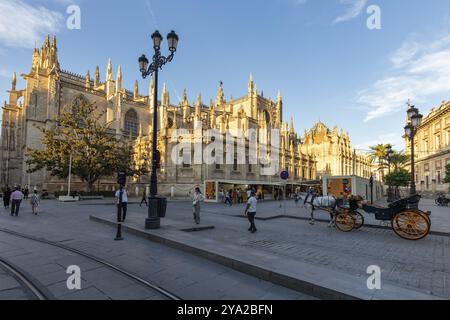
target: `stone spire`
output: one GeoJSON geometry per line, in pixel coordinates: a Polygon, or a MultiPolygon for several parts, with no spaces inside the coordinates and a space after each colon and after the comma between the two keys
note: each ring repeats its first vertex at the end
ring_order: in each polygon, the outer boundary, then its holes
{"type": "Polygon", "coordinates": [[[293,137],[295,135],[294,122],[293,116],[292,118],[291,116],[290,127],[290,133],[293,137]]]}
{"type": "Polygon", "coordinates": [[[56,36],[54,35],[52,39],[52,43],[51,44],[52,48],[56,49],[56,36]]]}
{"type": "Polygon", "coordinates": [[[224,82],[220,81],[218,92],[216,100],[216,104],[217,106],[221,106],[225,101],[223,87],[223,83],[224,82]]]}
{"type": "Polygon", "coordinates": [[[108,61],[107,67],[106,80],[107,81],[113,80],[112,79],[112,62],[110,58],[108,61]]]}
{"type": "Polygon", "coordinates": [[[250,97],[252,96],[254,92],[254,88],[253,75],[250,73],[248,84],[248,96],[250,97]]]}
{"type": "Polygon", "coordinates": [[[184,106],[184,104],[188,105],[189,104],[187,96],[187,92],[186,87],[183,91],[182,102],[184,106]]]}
{"type": "Polygon", "coordinates": [[[183,115],[183,121],[185,121],[186,122],[189,116],[190,109],[189,102],[187,96],[187,92],[184,88],[183,95],[181,103],[183,115]]]}
{"type": "Polygon", "coordinates": [[[170,104],[170,99],[169,94],[166,87],[166,83],[163,83],[162,97],[162,101],[163,105],[167,106],[167,108],[170,104]]]}
{"type": "Polygon", "coordinates": [[[94,78],[94,88],[98,87],[100,83],[100,76],[99,67],[97,64],[94,78]]]}
{"type": "Polygon", "coordinates": [[[211,128],[215,128],[216,126],[216,116],[215,105],[212,99],[210,101],[210,126],[211,128]]]}
{"type": "Polygon", "coordinates": [[[135,80],[134,87],[133,95],[134,99],[137,99],[139,96],[139,91],[138,82],[139,81],[135,80]]]}
{"type": "Polygon", "coordinates": [[[85,77],[85,83],[86,89],[90,89],[91,85],[90,78],[90,74],[89,70],[88,70],[85,77]]]}
{"type": "Polygon", "coordinates": [[[121,67],[119,64],[116,77],[116,93],[118,93],[122,91],[122,76],[121,67]]]}
{"type": "Polygon", "coordinates": [[[195,105],[195,117],[197,120],[201,120],[201,115],[202,101],[202,97],[200,93],[197,99],[197,100],[197,101],[195,105]]]}
{"type": "Polygon", "coordinates": [[[280,123],[282,122],[283,116],[283,104],[281,92],[282,91],[278,91],[276,107],[276,114],[277,122],[280,123]]]}
{"type": "Polygon", "coordinates": [[[50,36],[48,35],[47,34],[44,46],[47,48],[51,47],[50,46],[50,36]]]}
{"type": "Polygon", "coordinates": [[[12,76],[12,82],[11,87],[12,89],[10,90],[15,91],[16,91],[17,79],[16,72],[14,72],[12,76]]]}

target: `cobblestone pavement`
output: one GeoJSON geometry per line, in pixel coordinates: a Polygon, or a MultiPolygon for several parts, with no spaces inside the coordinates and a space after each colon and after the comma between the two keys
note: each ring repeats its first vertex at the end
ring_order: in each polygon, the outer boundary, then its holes
{"type": "MultiPolygon", "coordinates": [[[[40,216],[32,216],[30,206],[25,202],[18,218],[12,217],[4,209],[0,209],[0,227],[57,242],[83,251],[105,260],[163,288],[184,299],[313,299],[308,296],[246,275],[209,261],[127,234],[125,241],[114,242],[115,232],[112,228],[89,221],[89,214],[98,211],[114,213],[114,206],[86,202],[74,204],[63,204],[56,201],[42,201],[40,216]]],[[[163,297],[101,265],[69,252],[0,232],[0,256],[17,265],[30,274],[57,299],[162,299],[163,297]],[[81,268],[82,291],[68,291],[66,284],[67,279],[66,268],[71,265],[77,265],[81,268]]],[[[29,299],[11,279],[0,270],[0,298],[29,299]]],[[[145,216],[145,208],[140,209],[137,205],[130,205],[130,209],[145,216]]]]}
{"type": "MultiPolygon", "coordinates": [[[[204,204],[202,210],[202,219],[203,223],[216,225],[216,229],[203,231],[194,235],[204,238],[210,238],[226,243],[237,244],[248,250],[258,250],[265,254],[294,258],[305,262],[356,275],[365,275],[368,265],[379,265],[382,270],[382,278],[397,284],[427,291],[446,298],[450,298],[450,237],[431,235],[421,241],[409,241],[399,238],[392,230],[368,228],[349,233],[343,233],[322,223],[311,226],[307,221],[283,218],[261,221],[257,221],[258,233],[250,235],[247,231],[248,223],[242,216],[244,205],[236,205],[230,208],[222,204],[204,204]]],[[[190,203],[170,203],[168,213],[171,218],[188,222],[192,220],[190,203]]],[[[283,213],[284,209],[274,202],[269,202],[258,205],[258,216],[268,217],[283,213]]],[[[439,208],[438,216],[436,206],[433,210],[433,224],[439,224],[439,215],[445,215],[448,208],[439,208]]],[[[295,207],[295,214],[308,218],[308,213],[300,207],[295,207]]],[[[328,218],[328,213],[317,213],[318,218],[328,218]]],[[[292,201],[290,205],[293,212],[295,205],[292,201]]]]}

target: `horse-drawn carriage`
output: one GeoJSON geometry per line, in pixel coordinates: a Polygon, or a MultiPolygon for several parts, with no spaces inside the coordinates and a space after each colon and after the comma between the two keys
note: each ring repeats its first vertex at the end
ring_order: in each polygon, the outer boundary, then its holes
{"type": "Polygon", "coordinates": [[[376,206],[372,206],[364,204],[359,199],[355,198],[351,199],[348,207],[338,206],[335,221],[337,229],[344,232],[349,232],[361,228],[364,224],[364,216],[357,209],[362,209],[365,213],[374,214],[376,220],[390,222],[393,230],[398,236],[408,240],[419,240],[425,237],[429,234],[431,225],[430,212],[424,212],[418,209],[418,204],[420,200],[420,196],[416,195],[411,197],[398,200],[392,203],[386,208],[376,206]]]}
{"type": "Polygon", "coordinates": [[[361,197],[350,197],[348,205],[345,206],[332,196],[316,197],[307,195],[303,202],[311,209],[311,224],[315,223],[314,214],[314,210],[326,210],[330,215],[330,222],[329,227],[336,226],[337,229],[344,232],[349,232],[361,228],[364,224],[364,217],[362,213],[357,210],[361,209],[368,214],[374,214],[376,220],[381,221],[390,222],[393,230],[398,236],[408,240],[419,240],[425,237],[429,234],[431,225],[430,212],[424,212],[418,209],[418,205],[421,197],[417,195],[399,200],[391,203],[387,208],[376,206],[367,205],[361,197]]]}

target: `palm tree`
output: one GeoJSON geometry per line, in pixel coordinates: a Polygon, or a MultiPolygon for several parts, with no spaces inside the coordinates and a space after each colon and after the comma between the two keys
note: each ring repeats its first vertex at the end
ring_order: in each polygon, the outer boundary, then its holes
{"type": "Polygon", "coordinates": [[[398,152],[394,152],[390,159],[390,165],[394,167],[394,171],[396,172],[400,169],[403,169],[409,161],[410,157],[407,155],[402,151],[398,152]]]}
{"type": "Polygon", "coordinates": [[[386,162],[387,147],[390,145],[384,144],[379,144],[375,146],[371,146],[370,149],[372,150],[369,155],[369,160],[370,158],[373,163],[378,163],[378,171],[380,171],[383,182],[384,180],[384,169],[387,167],[386,162]]]}

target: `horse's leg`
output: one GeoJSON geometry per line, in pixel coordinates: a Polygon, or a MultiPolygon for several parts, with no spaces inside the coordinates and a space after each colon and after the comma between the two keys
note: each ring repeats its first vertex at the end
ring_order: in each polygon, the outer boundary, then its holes
{"type": "Polygon", "coordinates": [[[329,228],[330,226],[330,228],[335,226],[336,214],[334,211],[331,211],[329,212],[330,216],[330,222],[328,226],[329,228]]]}

